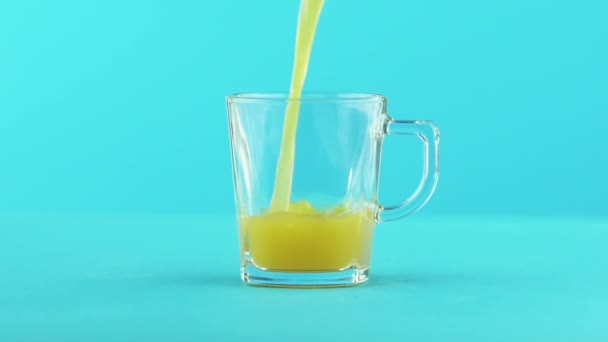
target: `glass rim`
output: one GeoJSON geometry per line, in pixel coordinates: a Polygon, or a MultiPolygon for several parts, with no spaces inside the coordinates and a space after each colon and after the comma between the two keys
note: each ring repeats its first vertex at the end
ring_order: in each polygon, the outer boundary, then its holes
{"type": "Polygon", "coordinates": [[[368,92],[343,92],[321,91],[304,91],[300,98],[290,98],[288,92],[242,92],[231,94],[226,97],[227,100],[233,102],[377,102],[375,101],[381,102],[386,100],[387,98],[381,94],[368,92]]]}

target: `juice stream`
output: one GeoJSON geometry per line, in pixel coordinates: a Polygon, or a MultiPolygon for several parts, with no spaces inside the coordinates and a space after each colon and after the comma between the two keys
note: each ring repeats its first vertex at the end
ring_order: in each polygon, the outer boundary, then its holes
{"type": "Polygon", "coordinates": [[[289,94],[289,99],[286,111],[280,152],[277,167],[274,189],[270,208],[271,212],[287,211],[289,207],[292,187],[295,147],[297,124],[300,105],[299,99],[300,99],[309,63],[310,54],[318,21],[325,0],[302,0],[300,8],[296,38],[296,42],[294,62],[291,84],[289,94]]]}

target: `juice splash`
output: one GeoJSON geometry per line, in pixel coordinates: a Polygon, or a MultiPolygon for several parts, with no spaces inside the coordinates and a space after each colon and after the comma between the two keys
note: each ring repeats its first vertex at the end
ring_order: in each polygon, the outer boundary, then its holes
{"type": "MultiPolygon", "coordinates": [[[[293,178],[293,170],[297,124],[300,105],[299,101],[288,101],[288,103],[286,111],[280,152],[277,167],[274,189],[270,207],[273,212],[285,211],[289,208],[293,178]]],[[[302,0],[299,14],[294,61],[291,84],[289,94],[289,99],[300,99],[308,67],[311,50],[319,17],[325,0],[302,0]]]]}

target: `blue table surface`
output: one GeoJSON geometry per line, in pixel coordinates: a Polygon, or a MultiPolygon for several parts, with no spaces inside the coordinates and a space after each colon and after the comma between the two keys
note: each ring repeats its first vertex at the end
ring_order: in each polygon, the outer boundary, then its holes
{"type": "Polygon", "coordinates": [[[349,288],[304,290],[259,288],[243,285],[240,280],[236,224],[232,217],[141,216],[129,217],[0,218],[0,341],[106,341],[320,341],[363,340],[394,341],[608,341],[608,218],[477,218],[473,217],[437,218],[418,217],[378,226],[375,235],[371,280],[365,285],[349,288]]]}

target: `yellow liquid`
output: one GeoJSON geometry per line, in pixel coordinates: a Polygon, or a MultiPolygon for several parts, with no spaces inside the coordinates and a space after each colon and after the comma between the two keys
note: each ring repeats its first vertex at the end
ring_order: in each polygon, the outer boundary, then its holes
{"type": "MultiPolygon", "coordinates": [[[[299,101],[289,101],[286,110],[281,146],[278,162],[273,195],[271,203],[271,211],[286,211],[289,207],[292,186],[296,133],[298,117],[300,105],[299,101]]],[[[300,99],[306,75],[317,23],[320,15],[324,0],[302,0],[300,8],[296,38],[296,43],[292,78],[289,95],[289,99],[300,99]]]]}
{"type": "Polygon", "coordinates": [[[373,232],[375,223],[371,211],[364,209],[352,212],[341,212],[345,208],[336,208],[328,212],[319,212],[312,208],[306,201],[296,203],[292,203],[288,211],[284,212],[272,212],[259,216],[251,216],[240,218],[242,250],[247,253],[254,264],[260,268],[281,271],[333,271],[342,270],[350,267],[365,268],[369,267],[373,232]]]}
{"type": "MultiPolygon", "coordinates": [[[[323,212],[316,210],[307,202],[290,203],[292,186],[297,123],[300,106],[299,101],[289,101],[286,109],[280,153],[278,161],[273,195],[268,213],[258,216],[245,216],[240,218],[241,249],[256,266],[265,269],[283,271],[335,271],[351,267],[364,268],[369,267],[373,229],[375,224],[370,210],[358,210],[354,211],[341,207],[323,212]]],[[[299,15],[293,72],[289,95],[289,99],[300,99],[308,66],[310,54],[317,24],[324,0],[302,0],[299,15]]]]}

